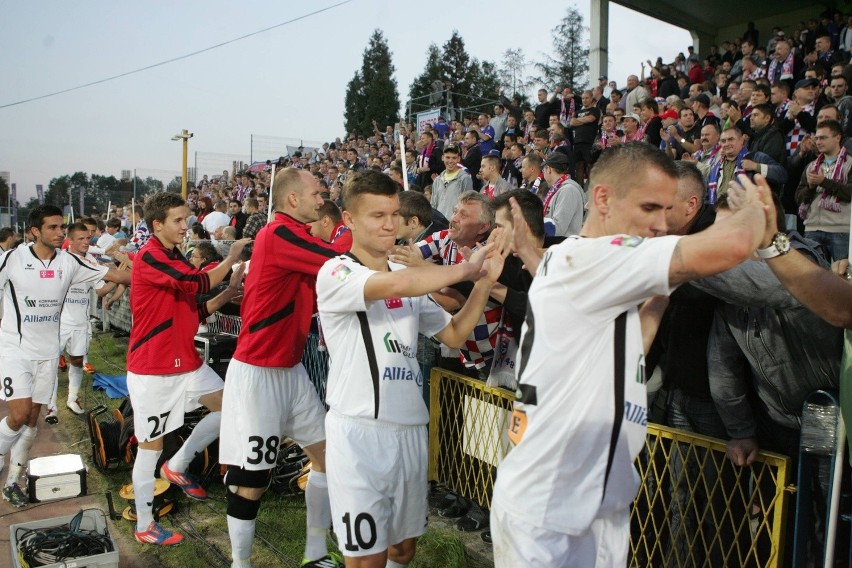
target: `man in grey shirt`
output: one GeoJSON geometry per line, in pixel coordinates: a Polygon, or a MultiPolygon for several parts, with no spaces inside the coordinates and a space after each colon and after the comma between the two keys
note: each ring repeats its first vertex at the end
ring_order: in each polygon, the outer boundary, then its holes
{"type": "Polygon", "coordinates": [[[583,191],[579,185],[568,175],[569,161],[566,155],[559,152],[552,152],[543,163],[543,172],[550,189],[542,196],[546,231],[549,219],[555,227],[555,236],[568,236],[578,234],[582,226],[585,202],[583,191]]]}
{"type": "Polygon", "coordinates": [[[433,207],[448,219],[452,217],[454,209],[460,196],[466,191],[473,189],[471,176],[459,167],[460,155],[459,147],[454,145],[447,145],[443,151],[442,158],[446,169],[438,175],[433,182],[431,203],[433,207]]]}

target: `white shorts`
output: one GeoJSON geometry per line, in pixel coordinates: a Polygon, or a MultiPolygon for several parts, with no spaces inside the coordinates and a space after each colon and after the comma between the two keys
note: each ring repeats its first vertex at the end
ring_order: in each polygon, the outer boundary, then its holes
{"type": "Polygon", "coordinates": [[[630,534],[629,510],[625,510],[605,516],[599,516],[593,520],[588,530],[579,535],[570,535],[533,526],[507,512],[496,497],[492,504],[490,522],[493,544],[495,568],[514,568],[520,566],[574,567],[607,568],[618,566],[627,566],[630,534]]]}
{"type": "Polygon", "coordinates": [[[202,364],[199,368],[191,372],[168,375],[141,375],[127,371],[127,385],[134,412],[134,421],[135,435],[140,442],[151,442],[184,425],[184,413],[197,409],[202,406],[199,400],[202,396],[223,390],[223,381],[208,365],[202,364]]]}
{"type": "Polygon", "coordinates": [[[83,356],[87,354],[92,335],[91,329],[88,325],[86,328],[63,328],[60,332],[60,351],[65,350],[69,355],[74,357],[83,356]]]}
{"type": "Polygon", "coordinates": [[[401,425],[369,419],[352,418],[330,410],[326,418],[326,467],[334,530],[344,556],[356,557],[379,553],[407,539],[419,537],[425,532],[428,519],[427,499],[428,495],[427,468],[427,425],[401,425]]]}
{"type": "Polygon", "coordinates": [[[0,383],[0,399],[7,401],[27,398],[31,398],[33,403],[40,404],[49,404],[57,383],[57,376],[58,356],[52,359],[35,361],[5,356],[0,356],[0,375],[2,379],[0,383]]]}
{"type": "Polygon", "coordinates": [[[325,411],[302,363],[291,368],[254,366],[232,358],[227,369],[223,400],[219,453],[219,461],[223,464],[233,465],[255,471],[272,469],[276,464],[281,435],[287,435],[304,448],[325,440],[324,418],[325,411]]]}

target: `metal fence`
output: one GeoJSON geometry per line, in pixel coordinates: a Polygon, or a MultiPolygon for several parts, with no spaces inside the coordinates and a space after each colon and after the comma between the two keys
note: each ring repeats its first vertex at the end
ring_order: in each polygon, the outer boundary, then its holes
{"type": "Polygon", "coordinates": [[[307,151],[315,151],[322,148],[323,141],[310,140],[266,135],[251,134],[251,148],[250,157],[252,162],[271,160],[276,161],[279,157],[290,155],[300,146],[304,146],[307,151]]]}
{"type": "MultiPolygon", "coordinates": [[[[717,440],[651,424],[648,429],[645,451],[635,462],[642,479],[641,488],[631,510],[631,566],[740,566],[773,567],[781,565],[788,498],[793,488],[789,486],[789,458],[763,451],[750,467],[733,467],[725,456],[725,444],[717,440]]],[[[431,392],[429,478],[489,508],[497,466],[511,448],[506,432],[515,394],[504,389],[486,387],[483,382],[436,368],[431,373],[431,392]]]]}

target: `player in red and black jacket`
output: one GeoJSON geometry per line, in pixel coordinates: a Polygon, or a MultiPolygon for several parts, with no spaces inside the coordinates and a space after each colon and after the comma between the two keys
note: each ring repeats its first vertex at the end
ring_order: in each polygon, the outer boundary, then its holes
{"type": "Polygon", "coordinates": [[[350,244],[340,240],[330,244],[311,234],[309,223],[317,221],[323,201],[317,180],[306,170],[288,168],[277,173],[272,191],[273,219],[256,234],[241,310],[242,324],[235,352],[226,376],[220,442],[220,463],[229,465],[227,476],[228,521],[234,566],[244,566],[250,556],[260,498],[268,484],[268,475],[276,463],[278,439],[285,433],[302,446],[313,463],[306,491],[307,516],[307,539],[303,566],[327,566],[330,561],[326,545],[326,533],[331,519],[325,475],[325,451],[324,410],[301,362],[312,316],[316,311],[316,280],[318,271],[327,260],[347,251],[350,244]]]}
{"type": "Polygon", "coordinates": [[[128,389],[134,412],[134,427],[139,446],[133,472],[133,482],[137,505],[136,539],[140,542],[167,546],[180,543],[184,537],[161,526],[153,519],[152,508],[156,465],[163,448],[163,436],[183,425],[184,412],[202,405],[212,411],[200,421],[182,447],[161,469],[162,476],[194,499],[207,499],[206,491],[184,472],[194,456],[219,436],[223,382],[200,358],[194,347],[194,338],[201,320],[241,293],[242,265],[233,271],[228,289],[204,303],[196,304],[196,295],[207,291],[221,282],[238,260],[248,239],[234,242],[226,259],[207,273],[195,268],[179,250],[187,230],[188,209],[179,194],[162,192],[153,196],[145,206],[145,219],[153,234],[136,256],[131,280],[133,321],[127,355],[128,389]]]}

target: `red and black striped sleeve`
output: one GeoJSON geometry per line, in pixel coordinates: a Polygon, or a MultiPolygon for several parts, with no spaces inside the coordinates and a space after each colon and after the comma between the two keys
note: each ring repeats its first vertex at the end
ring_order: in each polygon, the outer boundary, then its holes
{"type": "MultiPolygon", "coordinates": [[[[173,253],[164,249],[150,248],[141,253],[141,261],[144,268],[145,279],[155,286],[179,290],[187,293],[198,294],[208,293],[210,289],[210,280],[208,274],[200,271],[191,264],[181,255],[173,253]]],[[[134,270],[138,267],[134,266],[134,270]]]]}
{"type": "Polygon", "coordinates": [[[277,254],[272,257],[279,266],[291,271],[316,275],[325,261],[349,250],[345,243],[330,244],[306,232],[295,231],[285,223],[275,228],[274,234],[275,242],[280,243],[286,252],[282,254],[277,254]]]}

